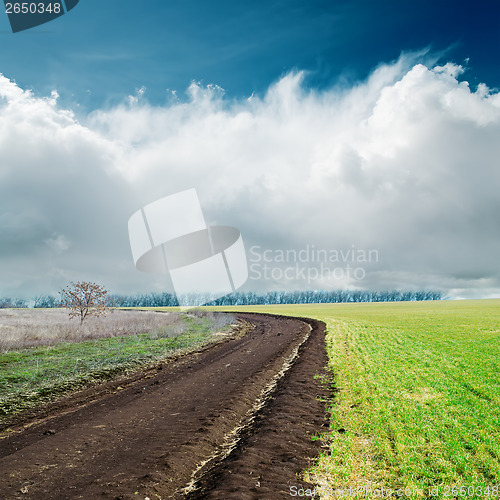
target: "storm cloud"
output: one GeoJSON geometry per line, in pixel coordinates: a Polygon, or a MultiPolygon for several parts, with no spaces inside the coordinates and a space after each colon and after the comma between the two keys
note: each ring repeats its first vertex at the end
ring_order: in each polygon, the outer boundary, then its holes
{"type": "Polygon", "coordinates": [[[59,106],[56,91],[49,97],[39,97],[1,76],[0,83],[0,295],[31,295],[57,291],[70,280],[85,279],[102,282],[116,293],[166,289],[168,282],[161,276],[140,274],[134,267],[127,238],[127,218],[144,204],[184,189],[196,188],[209,224],[233,225],[241,230],[247,249],[300,250],[306,247],[329,250],[377,250],[378,261],[366,263],[362,281],[351,278],[307,280],[297,277],[250,281],[246,287],[264,289],[289,288],[439,289],[451,297],[484,297],[500,295],[500,233],[499,220],[500,95],[483,84],[469,86],[466,69],[456,64],[425,65],[403,55],[398,61],[376,67],[367,80],[348,87],[338,86],[319,91],[308,88],[302,71],[285,75],[262,95],[234,101],[218,86],[192,83],[182,100],[173,94],[165,106],[150,106],[144,87],[119,106],[78,117],[59,106]]]}

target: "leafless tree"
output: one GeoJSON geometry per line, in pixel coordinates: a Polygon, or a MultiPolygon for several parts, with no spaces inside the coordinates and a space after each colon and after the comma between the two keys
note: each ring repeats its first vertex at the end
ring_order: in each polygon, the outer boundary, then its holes
{"type": "Polygon", "coordinates": [[[80,317],[80,325],[89,316],[100,316],[107,313],[108,309],[106,303],[107,290],[103,287],[93,282],[72,282],[60,292],[61,296],[61,305],[69,309],[69,314],[70,318],[76,317],[80,317]]]}

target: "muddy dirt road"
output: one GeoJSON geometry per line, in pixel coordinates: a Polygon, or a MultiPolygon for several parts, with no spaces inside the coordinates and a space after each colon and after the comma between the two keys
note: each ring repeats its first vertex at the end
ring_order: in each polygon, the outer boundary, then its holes
{"type": "Polygon", "coordinates": [[[325,374],[326,360],[323,325],[318,322],[256,314],[238,314],[238,318],[255,325],[246,334],[122,380],[108,383],[75,396],[29,425],[2,432],[0,443],[0,498],[49,499],[154,499],[163,498],[277,499],[290,497],[290,486],[306,486],[298,476],[320,452],[320,441],[310,438],[328,429],[326,403],[319,399],[328,397],[328,387],[313,377],[325,374]]]}

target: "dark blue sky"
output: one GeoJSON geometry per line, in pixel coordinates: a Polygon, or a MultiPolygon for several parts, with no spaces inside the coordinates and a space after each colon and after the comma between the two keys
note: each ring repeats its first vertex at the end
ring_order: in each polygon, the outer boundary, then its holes
{"type": "Polygon", "coordinates": [[[144,85],[150,101],[159,104],[166,99],[167,89],[183,92],[192,80],[217,84],[225,88],[229,96],[241,96],[264,91],[272,81],[294,68],[310,70],[308,84],[317,87],[327,86],[346,78],[350,81],[364,78],[377,64],[397,58],[402,51],[411,51],[429,47],[438,52],[447,50],[446,59],[460,63],[470,57],[470,82],[483,81],[493,87],[500,84],[498,53],[500,46],[500,2],[493,0],[477,2],[426,0],[416,2],[384,1],[294,0],[255,0],[251,2],[183,0],[179,2],[164,0],[82,0],[74,10],[56,20],[31,30],[14,34],[10,32],[6,14],[0,21],[1,39],[0,72],[24,87],[30,87],[42,94],[56,88],[65,102],[73,99],[89,109],[117,102],[144,85]]]}
{"type": "Polygon", "coordinates": [[[421,0],[417,2],[358,0],[255,0],[251,2],[183,0],[81,0],[77,7],[59,19],[25,32],[11,33],[5,13],[0,20],[1,53],[0,72],[24,87],[30,87],[44,95],[56,87],[65,103],[75,101],[89,109],[114,104],[144,85],[150,102],[159,104],[165,101],[168,88],[182,93],[192,80],[217,84],[226,89],[228,95],[237,97],[265,91],[269,84],[291,69],[310,70],[308,84],[314,87],[327,86],[346,79],[349,83],[365,77],[377,64],[395,59],[403,51],[413,51],[428,47],[437,52],[447,50],[446,59],[459,63],[470,57],[470,74],[465,76],[473,83],[483,81],[491,87],[500,86],[500,66],[497,59],[500,46],[500,4],[497,0],[465,1],[421,0]]]}

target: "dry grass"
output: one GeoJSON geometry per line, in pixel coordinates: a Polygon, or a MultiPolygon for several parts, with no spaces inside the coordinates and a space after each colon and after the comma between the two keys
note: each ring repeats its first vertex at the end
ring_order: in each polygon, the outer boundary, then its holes
{"type": "Polygon", "coordinates": [[[234,315],[229,313],[218,312],[210,310],[199,308],[191,308],[186,314],[186,316],[191,317],[195,317],[203,319],[208,321],[210,332],[217,332],[225,329],[229,325],[236,324],[236,319],[234,315]]]}
{"type": "Polygon", "coordinates": [[[63,342],[78,342],[86,340],[139,334],[147,332],[158,338],[165,336],[176,336],[184,332],[187,326],[182,314],[177,312],[165,312],[117,310],[103,317],[97,318],[88,318],[81,326],[78,320],[70,319],[66,309],[0,309],[0,352],[39,346],[53,345],[63,342]]]}

